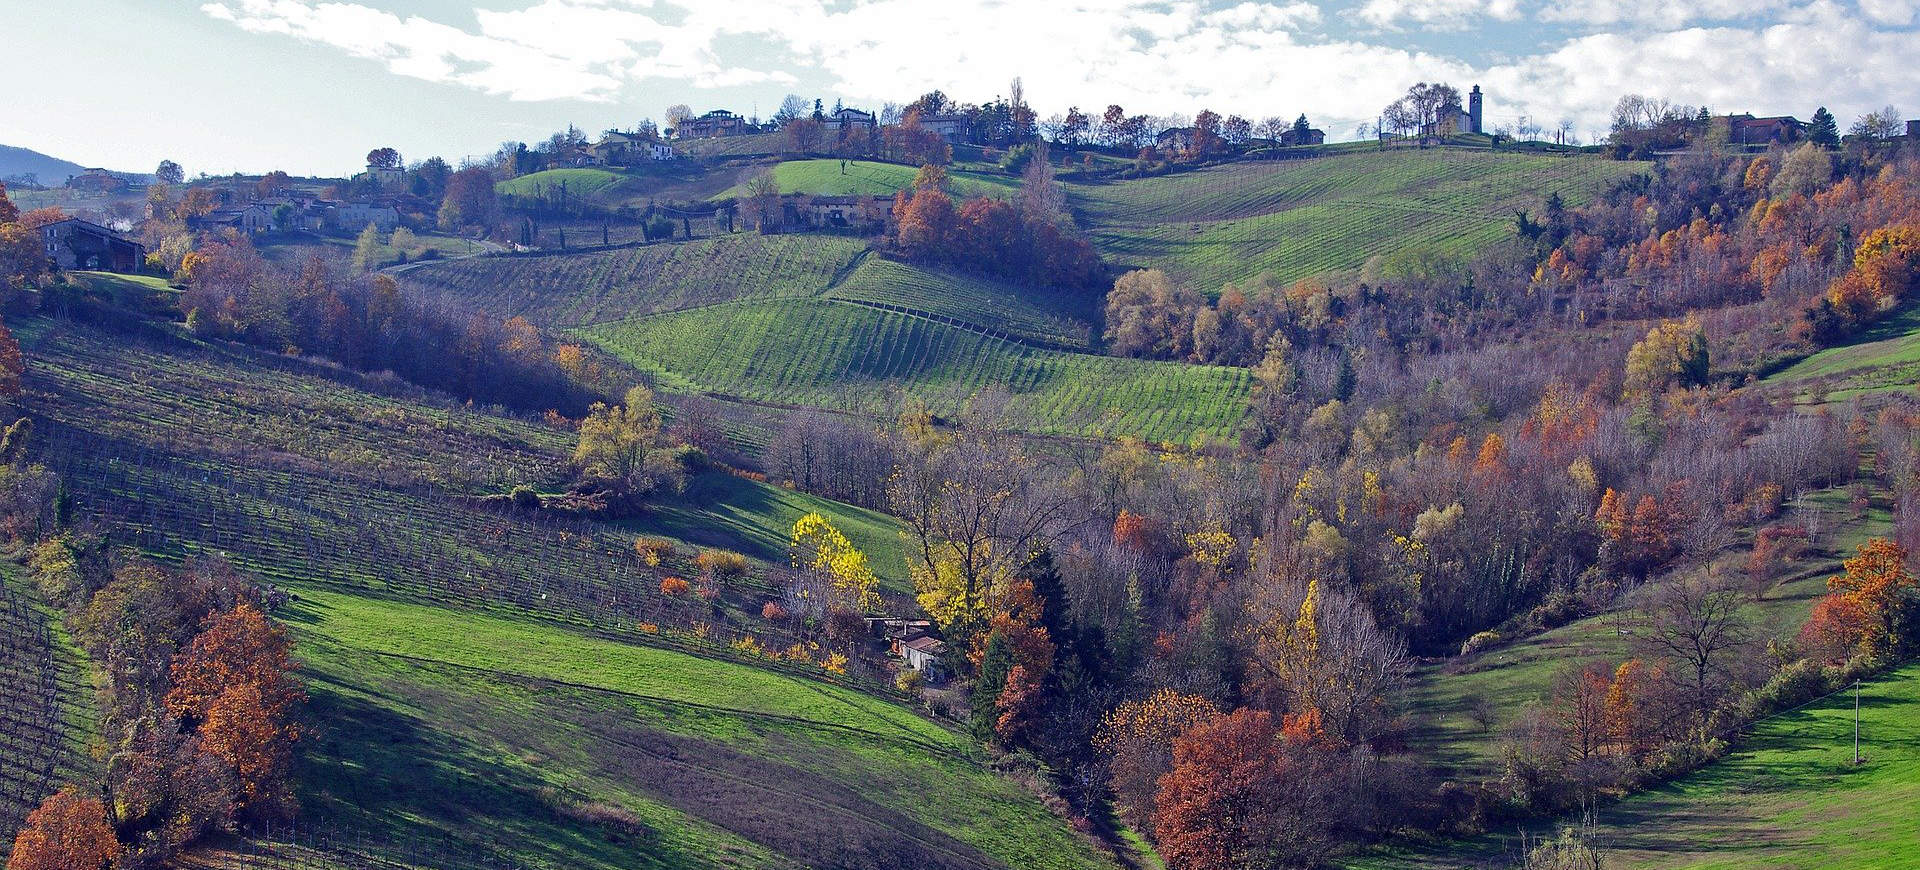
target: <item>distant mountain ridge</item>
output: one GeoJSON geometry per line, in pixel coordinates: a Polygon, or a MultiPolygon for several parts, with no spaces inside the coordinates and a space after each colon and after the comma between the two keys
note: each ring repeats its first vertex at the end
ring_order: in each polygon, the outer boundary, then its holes
{"type": "Polygon", "coordinates": [[[31,174],[40,185],[57,186],[64,183],[68,177],[79,174],[86,168],[79,164],[47,155],[25,148],[0,145],[0,180],[31,174]]]}

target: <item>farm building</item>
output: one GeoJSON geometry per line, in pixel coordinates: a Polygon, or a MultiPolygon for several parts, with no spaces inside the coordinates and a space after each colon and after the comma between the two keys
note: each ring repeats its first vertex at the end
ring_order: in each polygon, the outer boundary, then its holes
{"type": "Polygon", "coordinates": [[[696,118],[688,119],[676,127],[673,132],[674,138],[685,139],[718,138],[742,135],[758,132],[758,128],[743,118],[727,110],[716,109],[696,118]]]}
{"type": "Polygon", "coordinates": [[[127,273],[137,272],[145,260],[145,247],[103,226],[76,217],[40,226],[47,255],[57,268],[65,270],[100,270],[127,273]]]}
{"type": "Polygon", "coordinates": [[[82,173],[68,178],[67,185],[70,190],[103,193],[125,189],[129,185],[125,179],[103,168],[85,168],[82,173]]]}
{"type": "Polygon", "coordinates": [[[920,636],[900,643],[901,657],[906,667],[919,672],[931,678],[941,674],[942,660],[947,648],[943,642],[929,636],[920,636]]]}
{"type": "Polygon", "coordinates": [[[1156,148],[1163,152],[1184,152],[1192,149],[1195,137],[1195,127],[1188,126],[1168,129],[1156,134],[1155,141],[1156,148]]]}
{"type": "Polygon", "coordinates": [[[919,117],[918,122],[920,127],[941,136],[944,140],[952,144],[962,144],[968,141],[971,130],[971,122],[966,114],[930,114],[919,117]]]}
{"type": "Polygon", "coordinates": [[[1803,138],[1806,130],[1806,124],[1791,116],[1756,117],[1749,115],[1729,115],[1729,142],[1738,145],[1767,145],[1776,143],[1785,144],[1796,142],[1803,138]]]}
{"type": "Polygon", "coordinates": [[[1323,145],[1325,141],[1325,132],[1317,128],[1309,128],[1304,135],[1290,128],[1282,132],[1278,144],[1286,147],[1306,145],[1323,145]]]}
{"type": "Polygon", "coordinates": [[[892,213],[893,197],[881,195],[788,195],[781,198],[786,225],[803,225],[826,229],[871,226],[884,223],[892,213]]]}
{"type": "Polygon", "coordinates": [[[325,221],[328,226],[339,230],[358,231],[371,224],[384,232],[393,230],[399,224],[399,213],[392,205],[370,202],[344,202],[333,205],[325,211],[325,221]]]}
{"type": "Polygon", "coordinates": [[[230,227],[247,234],[256,234],[269,231],[274,228],[272,206],[259,202],[255,202],[241,208],[218,210],[189,222],[195,229],[209,229],[219,227],[230,227]]]}
{"type": "Polygon", "coordinates": [[[655,138],[610,129],[600,141],[588,147],[592,163],[618,166],[631,165],[645,161],[665,161],[675,159],[676,155],[672,146],[655,138]]]}

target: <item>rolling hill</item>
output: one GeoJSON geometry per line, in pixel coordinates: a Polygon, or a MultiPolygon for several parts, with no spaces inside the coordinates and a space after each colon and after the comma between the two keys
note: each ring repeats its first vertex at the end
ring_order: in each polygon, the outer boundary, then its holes
{"type": "Polygon", "coordinates": [[[1150,440],[1186,443],[1200,438],[1229,439],[1246,413],[1251,377],[1246,370],[1126,359],[1038,349],[984,331],[912,314],[821,300],[786,300],[728,304],[583,328],[578,333],[654,376],[669,389],[713,393],[762,402],[884,414],[889,390],[900,389],[926,402],[938,413],[956,414],[972,395],[990,387],[1007,393],[1009,425],[1035,433],[1086,436],[1136,435],[1150,440]]]}
{"type": "MultiPolygon", "coordinates": [[[[918,169],[910,165],[862,160],[802,159],[785,161],[773,166],[771,173],[782,194],[799,193],[822,195],[891,195],[912,185],[918,169]]],[[[949,173],[950,189],[958,196],[1006,196],[1018,189],[1018,179],[1003,174],[962,170],[956,170],[949,173]]],[[[746,190],[744,182],[715,195],[714,199],[745,197],[746,190]]]]}
{"type": "MultiPolygon", "coordinates": [[[[758,618],[758,606],[778,589],[776,537],[798,511],[825,510],[859,540],[879,542],[892,532],[885,517],[733,478],[633,523],[619,526],[491,509],[470,498],[520,483],[548,488],[562,479],[572,436],[538,424],[476,410],[319,364],[182,338],[141,340],[42,317],[13,324],[34,363],[21,408],[36,416],[35,456],[73,483],[76,515],[164,562],[215,551],[295,597],[279,614],[294,632],[315,724],[301,773],[302,826],[278,866],[330,867],[370,860],[404,867],[697,867],[878,866],[1102,868],[1111,862],[1019,784],[993,772],[965,739],[905,705],[858,662],[845,677],[823,671],[806,651],[771,657],[802,639],[758,618]],[[668,571],[690,577],[693,546],[729,545],[765,560],[710,601],[674,601],[657,590],[668,571]],[[657,570],[638,563],[630,549],[635,533],[668,534],[686,541],[657,570]]],[[[280,848],[272,835],[200,858],[220,867],[252,862],[248,849],[280,848]]],[[[899,589],[898,556],[876,546],[877,565],[899,589]]]]}
{"type": "Polygon", "coordinates": [[[1069,184],[1070,200],[1104,255],[1127,267],[1157,267],[1207,293],[1267,271],[1286,281],[1328,271],[1358,269],[1374,257],[1425,248],[1463,257],[1511,234],[1516,210],[1538,209],[1548,194],[1558,191],[1570,206],[1586,202],[1610,180],[1638,171],[1645,165],[1596,159],[1447,149],[1436,151],[1351,151],[1314,159],[1234,163],[1137,180],[1069,184]]]}
{"type": "Polygon", "coordinates": [[[33,176],[41,185],[54,186],[62,184],[69,177],[81,173],[85,168],[79,164],[46,155],[30,149],[13,146],[0,145],[0,179],[16,176],[33,176]]]}

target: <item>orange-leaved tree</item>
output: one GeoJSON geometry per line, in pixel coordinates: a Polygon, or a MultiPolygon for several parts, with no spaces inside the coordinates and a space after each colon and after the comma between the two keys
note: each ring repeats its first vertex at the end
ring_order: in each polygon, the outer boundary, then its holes
{"type": "Polygon", "coordinates": [[[104,805],[100,800],[82,795],[76,788],[70,786],[49,797],[36,809],[29,814],[17,836],[6,870],[102,870],[120,856],[123,850],[108,822],[104,805]]]}
{"type": "Polygon", "coordinates": [[[201,749],[230,765],[238,779],[242,807],[270,815],[291,808],[285,778],[300,731],[294,720],[296,706],[306,697],[292,677],[291,647],[285,631],[250,604],[244,603],[208,619],[204,629],[172,661],[172,688],[166,698],[167,709],[198,735],[201,749]]]}
{"type": "Polygon", "coordinates": [[[1170,866],[1182,870],[1233,870],[1282,866],[1316,866],[1332,847],[1338,802],[1330,799],[1327,767],[1316,762],[1325,758],[1316,748],[1287,742],[1270,712],[1243,709],[1199,723],[1174,741],[1172,769],[1160,778],[1154,813],[1155,842],[1170,866]]]}
{"type": "Polygon", "coordinates": [[[1831,654],[1833,641],[1851,639],[1853,650],[1873,656],[1897,655],[1912,642],[1913,624],[1920,615],[1920,585],[1907,568],[1907,551],[1888,539],[1875,538],[1860,546],[1857,555],[1842,562],[1846,572],[1828,579],[1829,595],[1817,607],[1802,635],[1803,640],[1825,641],[1831,654]]]}

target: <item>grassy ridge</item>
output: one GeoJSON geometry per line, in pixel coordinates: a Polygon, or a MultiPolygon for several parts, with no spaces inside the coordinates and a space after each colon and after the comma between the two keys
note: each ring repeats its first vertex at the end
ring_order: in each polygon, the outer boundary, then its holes
{"type": "Polygon", "coordinates": [[[618,171],[593,167],[550,169],[528,174],[497,183],[495,189],[498,194],[525,197],[531,197],[555,193],[564,186],[569,196],[585,198],[603,193],[629,180],[629,176],[618,171]]]}
{"type": "Polygon", "coordinates": [[[827,294],[827,298],[905,308],[944,317],[1037,342],[1084,350],[1092,343],[1091,310],[1097,299],[1074,300],[1059,292],[1018,287],[989,280],[942,272],[892,260],[868,258],[840,284],[827,294]]]}
{"type": "Polygon", "coordinates": [[[430,264],[407,271],[401,280],[415,293],[438,294],[502,317],[520,315],[540,325],[576,326],[739,299],[814,295],[824,289],[865,247],[855,239],[799,235],[767,236],[746,234],[601,252],[523,257],[487,257],[430,264]]]}
{"type": "MultiPolygon", "coordinates": [[[[803,159],[780,162],[771,171],[782,194],[802,193],[820,195],[891,195],[912,185],[918,169],[909,165],[861,160],[843,161],[836,159],[803,159]]],[[[960,196],[1006,196],[1018,189],[1018,179],[996,173],[956,170],[949,174],[951,192],[960,196]]],[[[743,197],[748,194],[743,183],[713,196],[717,199],[743,197]]]]}
{"type": "Polygon", "coordinates": [[[1229,438],[1245,413],[1251,376],[1244,370],[1123,359],[1039,350],[919,317],[815,299],[726,305],[589,327],[579,332],[637,367],[653,372],[672,390],[716,392],[760,401],[860,411],[882,411],[888,389],[909,391],[943,414],[956,412],[969,397],[988,387],[1006,391],[1011,398],[1007,410],[1014,425],[1038,433],[1078,435],[1125,434],[1184,443],[1196,437],[1229,438]]]}
{"type": "Polygon", "coordinates": [[[1464,256],[1511,234],[1516,209],[1538,209],[1548,192],[1559,192],[1570,206],[1585,202],[1608,180],[1635,171],[1637,164],[1588,159],[1457,151],[1355,152],[1310,160],[1232,164],[1147,179],[1070,187],[1072,201],[1084,216],[1101,251],[1126,265],[1160,267],[1208,292],[1266,271],[1286,281],[1331,270],[1358,268],[1373,257],[1424,248],[1464,256]]]}
{"type": "Polygon", "coordinates": [[[1920,381],[1920,306],[1910,305],[1891,315],[1845,344],[1824,349],[1760,381],[1761,388],[1780,388],[1791,391],[1803,401],[1813,401],[1816,392],[1824,401],[1843,402],[1853,398],[1910,390],[1920,381]]]}
{"type": "MultiPolygon", "coordinates": [[[[1860,703],[1862,746],[1869,763],[1852,767],[1853,693],[1843,692],[1758,722],[1741,748],[1724,759],[1669,784],[1634,795],[1599,812],[1588,840],[1604,851],[1607,868],[1690,868],[1694,870],[1744,870],[1841,867],[1883,870],[1912,867],[1920,857],[1920,818],[1912,810],[1920,801],[1920,665],[1910,665],[1863,686],[1860,703]]],[[[1354,870],[1435,870],[1439,868],[1510,867],[1514,845],[1509,837],[1485,837],[1413,851],[1364,857],[1346,864],[1354,870]]]]}

